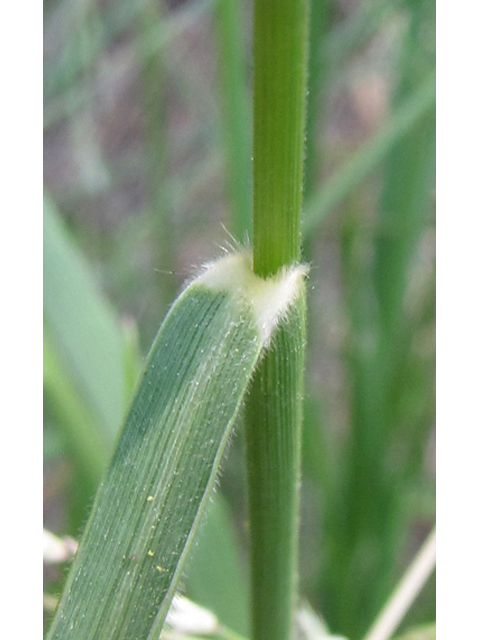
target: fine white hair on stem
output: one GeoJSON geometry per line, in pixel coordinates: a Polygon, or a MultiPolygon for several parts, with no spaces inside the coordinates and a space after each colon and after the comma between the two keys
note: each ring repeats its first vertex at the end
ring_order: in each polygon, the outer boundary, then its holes
{"type": "Polygon", "coordinates": [[[280,321],[288,312],[291,305],[301,292],[309,268],[305,265],[284,266],[275,276],[267,278],[258,277],[253,271],[251,250],[244,250],[230,254],[206,265],[203,271],[194,281],[217,291],[227,291],[249,303],[253,311],[264,347],[268,346],[269,341],[273,331],[280,321]]]}

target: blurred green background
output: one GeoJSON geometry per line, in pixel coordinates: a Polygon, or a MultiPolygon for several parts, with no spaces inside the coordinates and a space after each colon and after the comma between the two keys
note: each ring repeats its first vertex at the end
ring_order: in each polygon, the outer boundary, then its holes
{"type": "MultiPolygon", "coordinates": [[[[148,347],[182,282],[226,247],[251,236],[252,58],[252,3],[233,0],[46,0],[44,7],[44,159],[45,475],[45,527],[78,539],[148,347]]],[[[311,265],[309,284],[309,332],[304,433],[300,590],[333,631],[355,640],[365,632],[433,524],[435,515],[434,344],[435,1],[431,0],[312,0],[305,180],[304,257],[311,265]]],[[[186,594],[216,612],[222,621],[243,634],[248,631],[248,541],[243,436],[240,424],[223,469],[221,485],[200,536],[183,584],[186,594]]],[[[402,626],[435,619],[433,578],[402,626]]],[[[45,567],[45,591],[57,595],[65,578],[64,570],[45,567]]]]}

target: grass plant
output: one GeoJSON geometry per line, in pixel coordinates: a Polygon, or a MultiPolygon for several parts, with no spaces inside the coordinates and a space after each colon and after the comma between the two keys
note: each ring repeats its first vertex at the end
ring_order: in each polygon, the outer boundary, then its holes
{"type": "Polygon", "coordinates": [[[156,5],[140,0],[82,4],[75,0],[49,0],[45,7],[45,297],[44,301],[45,515],[47,528],[82,541],[68,578],[58,565],[45,567],[46,632],[50,638],[201,638],[201,626],[162,625],[177,591],[207,609],[211,637],[220,640],[313,640],[306,627],[354,640],[365,638],[435,638],[433,580],[415,586],[414,601],[397,607],[407,566],[434,523],[433,436],[434,327],[433,204],[435,82],[433,49],[434,3],[381,0],[351,4],[325,0],[309,5],[305,0],[256,0],[249,5],[228,0],[204,0],[156,5]],[[237,254],[247,231],[252,243],[251,266],[221,271],[205,282],[199,264],[215,264],[230,231],[236,238],[228,255],[237,254]],[[293,299],[259,292],[263,281],[278,281],[302,262],[302,236],[310,272],[306,287],[301,266],[293,299]],[[271,330],[269,338],[258,324],[258,300],[264,296],[282,308],[274,317],[260,314],[271,330]],[[148,346],[184,279],[190,283],[171,308],[148,356],[148,346]],[[220,459],[228,441],[229,456],[218,484],[220,459]]]}

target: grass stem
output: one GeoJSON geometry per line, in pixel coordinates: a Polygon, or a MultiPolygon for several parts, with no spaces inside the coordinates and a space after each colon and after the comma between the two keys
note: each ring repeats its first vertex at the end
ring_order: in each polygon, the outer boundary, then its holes
{"type": "MultiPolygon", "coordinates": [[[[304,289],[284,321],[279,327],[268,350],[254,375],[246,408],[246,434],[250,516],[252,599],[252,640],[289,640],[292,636],[296,594],[301,433],[306,305],[304,289]]],[[[306,0],[256,0],[254,14],[254,225],[253,248],[255,273],[263,277],[273,276],[281,267],[300,261],[300,215],[302,202],[308,30],[308,8],[306,0]]]]}
{"type": "Polygon", "coordinates": [[[254,12],[254,179],[254,272],[264,277],[274,274],[281,266],[300,260],[300,214],[302,202],[307,58],[308,25],[306,0],[256,0],[254,12]]]}

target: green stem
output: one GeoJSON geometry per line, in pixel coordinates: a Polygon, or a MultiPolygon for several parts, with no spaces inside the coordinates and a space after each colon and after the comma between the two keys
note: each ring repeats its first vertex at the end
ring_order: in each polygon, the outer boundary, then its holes
{"type": "MultiPolygon", "coordinates": [[[[250,518],[252,601],[252,640],[289,640],[292,636],[296,596],[301,434],[306,305],[304,290],[276,333],[268,350],[254,375],[246,408],[246,433],[250,518]]],[[[302,201],[308,25],[306,0],[255,0],[254,52],[255,71],[254,88],[254,272],[263,277],[272,276],[283,266],[300,260],[300,216],[302,201]]]]}
{"type": "Polygon", "coordinates": [[[306,0],[256,0],[254,11],[254,170],[254,272],[265,277],[273,274],[283,265],[298,261],[300,257],[300,214],[302,202],[308,29],[306,0]]]}

